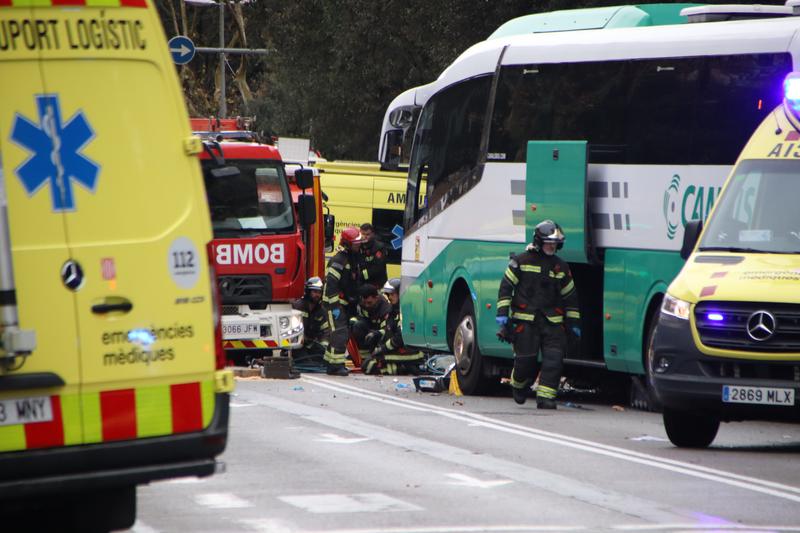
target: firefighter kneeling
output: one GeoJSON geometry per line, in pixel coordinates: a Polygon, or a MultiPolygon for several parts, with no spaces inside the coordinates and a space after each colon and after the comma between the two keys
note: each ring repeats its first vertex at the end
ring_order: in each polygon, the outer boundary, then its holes
{"type": "Polygon", "coordinates": [[[368,300],[364,301],[365,306],[373,305],[375,316],[381,316],[387,308],[389,313],[380,323],[359,317],[355,323],[354,334],[358,340],[357,330],[368,330],[363,343],[359,340],[359,348],[363,346],[365,354],[362,363],[362,369],[365,374],[383,374],[387,375],[410,374],[417,375],[424,360],[424,356],[421,352],[405,347],[402,338],[402,321],[400,312],[399,299],[400,280],[396,278],[389,279],[381,290],[383,298],[377,296],[377,292],[365,287],[364,292],[369,294],[368,300]]]}
{"type": "Polygon", "coordinates": [[[513,344],[515,357],[511,380],[513,398],[519,404],[525,403],[530,388],[537,374],[537,358],[540,348],[542,353],[541,373],[537,393],[537,407],[543,409],[557,409],[555,400],[561,375],[566,347],[566,330],[580,338],[580,319],[577,294],[568,264],[555,255],[556,250],[561,249],[565,238],[560,226],[548,219],[536,225],[531,243],[527,246],[524,253],[514,256],[510,261],[500,285],[497,306],[497,323],[501,328],[498,337],[513,344]]]}

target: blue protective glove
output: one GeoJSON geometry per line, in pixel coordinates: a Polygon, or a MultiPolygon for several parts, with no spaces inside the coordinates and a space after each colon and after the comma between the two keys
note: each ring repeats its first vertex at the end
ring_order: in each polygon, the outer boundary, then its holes
{"type": "Polygon", "coordinates": [[[334,308],[331,312],[331,313],[334,318],[334,319],[338,319],[341,313],[341,310],[338,308],[334,308]]]}
{"type": "Polygon", "coordinates": [[[573,326],[571,329],[573,334],[578,338],[582,337],[581,336],[581,331],[580,327],[576,326],[573,326]]]}
{"type": "Polygon", "coordinates": [[[509,320],[507,316],[496,316],[496,322],[498,326],[503,327],[507,324],[508,320],[509,320]]]}

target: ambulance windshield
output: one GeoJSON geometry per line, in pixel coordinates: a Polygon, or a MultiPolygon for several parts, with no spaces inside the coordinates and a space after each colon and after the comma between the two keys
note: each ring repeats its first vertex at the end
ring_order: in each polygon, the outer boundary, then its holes
{"type": "Polygon", "coordinates": [[[282,165],[274,164],[259,160],[237,160],[227,162],[235,165],[240,171],[240,175],[232,178],[213,178],[207,170],[215,164],[211,161],[203,161],[204,175],[213,228],[215,235],[228,235],[241,233],[254,234],[281,232],[293,230],[294,220],[291,200],[282,165]]]}
{"type": "Polygon", "coordinates": [[[699,251],[719,251],[800,254],[800,161],[790,160],[744,160],[737,167],[708,224],[699,247],[699,251]]]}

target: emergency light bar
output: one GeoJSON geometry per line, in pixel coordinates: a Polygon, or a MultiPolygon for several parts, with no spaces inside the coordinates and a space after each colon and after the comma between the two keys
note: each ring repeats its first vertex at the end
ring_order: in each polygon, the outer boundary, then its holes
{"type": "Polygon", "coordinates": [[[786,104],[793,113],[800,118],[800,72],[793,72],[788,74],[784,81],[784,95],[786,104]]]}

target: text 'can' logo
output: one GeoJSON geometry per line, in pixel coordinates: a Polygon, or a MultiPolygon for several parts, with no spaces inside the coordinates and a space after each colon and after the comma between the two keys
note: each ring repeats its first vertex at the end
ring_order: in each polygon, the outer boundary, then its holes
{"type": "Polygon", "coordinates": [[[667,235],[670,240],[674,239],[681,220],[680,212],[678,208],[679,199],[680,175],[674,174],[668,187],[664,194],[663,205],[663,210],[665,219],[667,226],[667,235]]]}
{"type": "Polygon", "coordinates": [[[95,191],[100,170],[100,166],[80,152],[94,137],[94,132],[82,111],[75,112],[64,124],[62,120],[59,97],[55,94],[36,95],[38,114],[38,124],[19,114],[15,116],[11,131],[10,139],[33,154],[15,170],[28,195],[32,195],[46,184],[50,184],[53,211],[71,211],[75,209],[75,201],[72,182],[76,182],[91,192],[95,191]]]}

